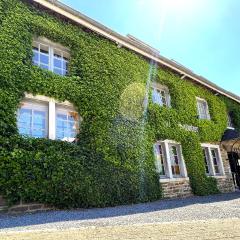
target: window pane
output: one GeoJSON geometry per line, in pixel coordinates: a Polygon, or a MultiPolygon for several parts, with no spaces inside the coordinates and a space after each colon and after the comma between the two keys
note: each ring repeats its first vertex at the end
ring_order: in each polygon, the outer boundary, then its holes
{"type": "Polygon", "coordinates": [[[169,146],[170,153],[171,167],[173,176],[179,176],[180,174],[180,169],[179,162],[180,158],[178,154],[177,146],[169,146]]]}
{"type": "Polygon", "coordinates": [[[38,128],[43,130],[44,129],[46,128],[46,113],[42,111],[36,111],[35,109],[34,113],[33,122],[33,126],[36,130],[38,128]]]}
{"type": "Polygon", "coordinates": [[[228,113],[227,116],[227,126],[230,128],[234,128],[233,120],[232,117],[232,113],[228,113]]]}
{"type": "Polygon", "coordinates": [[[199,117],[201,119],[210,119],[210,117],[208,111],[208,106],[206,101],[202,100],[197,100],[197,104],[199,117]]]}
{"type": "Polygon", "coordinates": [[[207,148],[203,148],[203,152],[205,165],[205,171],[208,175],[210,173],[209,168],[209,162],[207,154],[207,148]]]}
{"type": "Polygon", "coordinates": [[[154,153],[156,161],[155,161],[157,172],[158,172],[160,176],[164,176],[166,175],[165,170],[164,163],[165,165],[165,156],[164,158],[163,152],[162,145],[159,144],[155,144],[154,147],[154,153]]]}
{"type": "Polygon", "coordinates": [[[60,51],[61,50],[54,49],[54,68],[53,70],[56,74],[64,76],[67,75],[68,71],[68,60],[65,56],[64,58],[64,52],[60,51]]]}
{"type": "Polygon", "coordinates": [[[39,55],[37,51],[33,51],[33,60],[32,58],[33,62],[33,63],[38,64],[39,60],[39,55]]]}
{"type": "Polygon", "coordinates": [[[40,67],[43,69],[47,69],[48,71],[49,67],[48,65],[40,64],[40,67]]]}
{"type": "Polygon", "coordinates": [[[18,130],[19,130],[19,134],[22,135],[31,136],[31,130],[32,129],[28,128],[19,127],[18,130]]]}
{"type": "Polygon", "coordinates": [[[60,131],[62,130],[57,128],[56,138],[59,139],[64,139],[64,132],[62,132],[60,131]]]}
{"type": "Polygon", "coordinates": [[[211,149],[211,153],[214,167],[216,175],[217,174],[219,174],[220,173],[219,168],[219,161],[218,156],[217,149],[211,149]]]}
{"type": "Polygon", "coordinates": [[[26,108],[22,107],[18,112],[18,125],[19,133],[23,135],[26,135],[34,137],[46,137],[47,131],[47,126],[46,121],[47,111],[34,110],[40,106],[29,106],[29,108],[26,108]]]}
{"type": "Polygon", "coordinates": [[[62,68],[62,60],[57,58],[54,58],[54,67],[61,68],[62,68]]]}
{"type": "Polygon", "coordinates": [[[72,131],[71,133],[70,131],[70,136],[69,137],[71,138],[75,138],[76,136],[76,131],[72,131]]]}
{"type": "Polygon", "coordinates": [[[56,68],[54,68],[54,73],[59,74],[57,75],[62,75],[62,69],[56,68]]]}
{"type": "Polygon", "coordinates": [[[67,114],[57,114],[57,119],[63,121],[63,120],[67,120],[67,114]]]}
{"type": "Polygon", "coordinates": [[[38,138],[42,138],[46,137],[45,131],[43,130],[37,129],[33,129],[32,136],[33,137],[38,138]]]}
{"type": "Polygon", "coordinates": [[[64,121],[57,119],[57,129],[58,127],[59,131],[63,131],[67,130],[68,126],[68,122],[66,121],[64,121]]]}
{"type": "Polygon", "coordinates": [[[162,99],[160,93],[157,89],[153,89],[152,98],[153,103],[155,103],[161,106],[162,106],[162,99]]]}
{"type": "Polygon", "coordinates": [[[62,75],[65,76],[69,73],[68,72],[67,70],[63,70],[63,71],[62,75]]]}
{"type": "Polygon", "coordinates": [[[162,90],[160,91],[160,95],[162,103],[163,106],[167,106],[166,96],[166,92],[162,90]]]}
{"type": "Polygon", "coordinates": [[[68,62],[67,61],[63,61],[63,69],[67,70],[68,68],[68,62]]]}
{"type": "Polygon", "coordinates": [[[29,109],[25,109],[23,108],[19,110],[18,115],[18,126],[22,128],[22,127],[26,128],[30,128],[31,126],[32,115],[32,111],[29,109]]]}
{"type": "Polygon", "coordinates": [[[44,64],[48,65],[49,63],[49,56],[48,55],[40,54],[40,61],[43,65],[44,64]]]}
{"type": "Polygon", "coordinates": [[[56,117],[57,119],[56,133],[57,139],[65,140],[69,140],[69,138],[75,138],[77,134],[78,122],[78,117],[75,117],[75,115],[77,116],[79,115],[75,112],[66,111],[66,113],[57,113],[56,117]]]}
{"type": "Polygon", "coordinates": [[[153,103],[155,103],[161,106],[163,106],[168,107],[169,105],[169,100],[168,102],[169,96],[169,95],[165,90],[161,89],[153,88],[152,95],[152,99],[153,103]]]}

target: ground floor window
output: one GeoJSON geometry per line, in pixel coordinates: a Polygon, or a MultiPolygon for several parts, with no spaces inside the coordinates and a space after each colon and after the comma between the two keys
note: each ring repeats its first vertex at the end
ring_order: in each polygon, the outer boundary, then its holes
{"type": "Polygon", "coordinates": [[[47,137],[48,129],[48,109],[46,104],[42,104],[30,102],[23,102],[18,112],[18,125],[19,133],[23,135],[27,135],[32,137],[36,137],[43,138],[47,137]]]}
{"type": "Polygon", "coordinates": [[[22,135],[38,138],[42,138],[57,139],[72,142],[76,140],[76,137],[79,130],[79,125],[80,119],[78,114],[75,110],[72,104],[68,102],[59,103],[53,99],[43,96],[34,96],[27,94],[25,99],[21,103],[17,116],[17,122],[19,133],[22,135]]]}
{"type": "Polygon", "coordinates": [[[205,171],[207,175],[211,176],[224,175],[224,169],[222,160],[219,146],[218,145],[206,144],[201,144],[204,156],[205,166],[205,171]]]}
{"type": "Polygon", "coordinates": [[[181,146],[180,144],[173,141],[167,140],[163,141],[160,141],[155,144],[154,145],[154,151],[156,167],[157,171],[160,175],[160,179],[169,178],[169,179],[180,178],[185,178],[187,177],[187,173],[185,163],[183,158],[181,146]]]}

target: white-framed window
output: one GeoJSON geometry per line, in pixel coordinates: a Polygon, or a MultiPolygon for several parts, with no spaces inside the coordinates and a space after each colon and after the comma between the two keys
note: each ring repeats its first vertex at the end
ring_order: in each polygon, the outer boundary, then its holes
{"type": "Polygon", "coordinates": [[[21,135],[25,135],[33,137],[44,138],[46,138],[48,133],[48,109],[47,104],[41,104],[37,102],[23,102],[21,105],[20,109],[18,111],[18,126],[19,132],[21,135]]]}
{"type": "Polygon", "coordinates": [[[170,98],[169,89],[165,86],[159,85],[161,84],[153,83],[152,88],[152,101],[160,106],[170,107],[171,105],[170,101],[171,102],[170,98]]]}
{"type": "Polygon", "coordinates": [[[30,94],[26,94],[26,98],[22,101],[17,114],[17,122],[19,133],[26,136],[38,138],[48,138],[53,140],[55,139],[72,142],[75,141],[79,130],[80,118],[77,112],[74,108],[70,103],[66,101],[62,103],[58,102],[53,99],[43,96],[34,96],[30,94]]]}
{"type": "Polygon", "coordinates": [[[54,43],[47,39],[42,37],[38,37],[33,40],[33,56],[32,60],[33,64],[40,67],[41,68],[46,69],[60,75],[64,76],[68,74],[68,66],[70,57],[69,50],[61,45],[57,43],[54,43]]]}
{"type": "Polygon", "coordinates": [[[234,126],[232,117],[232,113],[230,112],[228,112],[227,115],[227,128],[232,129],[234,129],[234,126]]]}
{"type": "Polygon", "coordinates": [[[181,144],[178,143],[174,141],[168,140],[164,140],[166,141],[158,141],[158,142],[154,144],[154,149],[155,161],[156,169],[160,177],[160,180],[175,179],[183,178],[187,178],[187,172],[185,163],[183,158],[181,144]]]}
{"type": "Polygon", "coordinates": [[[197,102],[197,107],[198,115],[199,119],[205,119],[209,120],[211,119],[210,116],[208,105],[207,101],[204,99],[198,98],[198,97],[196,98],[197,102]]]}
{"type": "Polygon", "coordinates": [[[212,176],[220,176],[225,175],[224,170],[220,149],[218,145],[206,144],[201,144],[202,150],[203,150],[205,165],[205,171],[207,175],[212,176]]]}

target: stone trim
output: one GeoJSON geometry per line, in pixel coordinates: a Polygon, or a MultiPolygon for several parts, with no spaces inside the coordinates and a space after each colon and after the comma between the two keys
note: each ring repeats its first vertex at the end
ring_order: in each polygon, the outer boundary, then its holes
{"type": "Polygon", "coordinates": [[[23,203],[21,202],[13,206],[9,207],[8,208],[7,203],[5,200],[1,195],[0,198],[0,212],[3,212],[13,214],[17,214],[26,212],[30,213],[34,212],[39,211],[53,210],[54,208],[50,206],[44,205],[46,204],[36,203],[23,203]]]}

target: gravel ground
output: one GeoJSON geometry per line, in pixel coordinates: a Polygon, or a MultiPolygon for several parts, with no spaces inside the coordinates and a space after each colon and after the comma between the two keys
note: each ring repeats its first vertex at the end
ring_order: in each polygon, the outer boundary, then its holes
{"type": "Polygon", "coordinates": [[[187,221],[200,220],[211,220],[218,219],[222,220],[227,219],[240,219],[240,192],[234,192],[236,193],[223,194],[204,197],[194,197],[183,199],[167,200],[163,200],[150,203],[122,206],[109,208],[97,209],[62,211],[51,211],[20,215],[16,216],[3,214],[0,215],[0,232],[35,230],[64,229],[94,227],[128,226],[136,224],[152,224],[187,221]]]}

